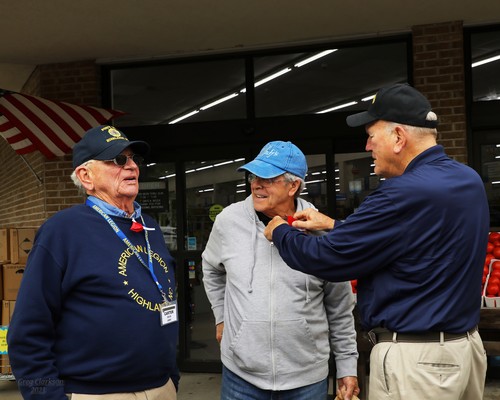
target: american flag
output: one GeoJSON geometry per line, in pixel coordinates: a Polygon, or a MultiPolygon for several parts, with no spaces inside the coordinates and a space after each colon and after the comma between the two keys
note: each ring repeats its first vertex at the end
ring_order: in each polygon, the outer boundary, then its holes
{"type": "Polygon", "coordinates": [[[103,124],[111,119],[126,114],[120,111],[54,101],[25,94],[3,91],[3,95],[0,99],[0,133],[18,154],[23,155],[37,150],[49,158],[60,156],[71,153],[73,147],[81,138],[86,131],[96,126],[103,124]]]}

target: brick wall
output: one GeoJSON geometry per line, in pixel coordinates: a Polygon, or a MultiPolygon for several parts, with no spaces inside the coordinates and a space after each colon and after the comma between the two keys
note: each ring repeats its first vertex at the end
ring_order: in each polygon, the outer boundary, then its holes
{"type": "MultiPolygon", "coordinates": [[[[0,215],[0,227],[38,227],[49,217],[60,210],[83,201],[83,197],[78,192],[70,178],[72,170],[71,155],[48,160],[39,152],[30,153],[22,157],[13,151],[6,141],[0,140],[0,158],[4,166],[0,171],[0,181],[2,185],[0,192],[0,205],[3,211],[0,215]]],[[[24,86],[22,92],[54,100],[63,101],[75,104],[83,104],[97,106],[101,106],[100,82],[99,69],[92,60],[70,63],[64,63],[38,66],[24,86]]]]}
{"type": "Polygon", "coordinates": [[[36,227],[40,225],[46,217],[45,208],[45,193],[44,188],[36,176],[37,175],[43,180],[44,168],[44,157],[40,154],[29,154],[24,156],[24,159],[15,152],[5,140],[0,139],[0,158],[2,161],[2,168],[0,168],[0,180],[2,187],[0,191],[0,205],[2,209],[0,216],[0,227],[36,227]],[[29,168],[33,168],[34,172],[29,168]]]}
{"type": "Polygon", "coordinates": [[[463,163],[467,163],[466,124],[464,66],[463,41],[463,26],[461,21],[434,24],[412,27],[414,68],[414,86],[428,97],[441,122],[438,127],[439,135],[439,143],[445,147],[448,155],[463,163]]]}

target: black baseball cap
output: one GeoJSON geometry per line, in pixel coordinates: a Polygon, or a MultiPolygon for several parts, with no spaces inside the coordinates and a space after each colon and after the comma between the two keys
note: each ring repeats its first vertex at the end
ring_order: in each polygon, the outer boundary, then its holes
{"type": "Polygon", "coordinates": [[[112,126],[106,125],[102,125],[88,130],[83,137],[73,148],[73,168],[75,169],[87,161],[92,160],[108,160],[112,159],[121,153],[125,149],[130,147],[135,154],[144,156],[148,154],[150,150],[149,144],[143,141],[129,141],[125,134],[112,126]]]}
{"type": "Polygon", "coordinates": [[[348,116],[346,120],[347,124],[351,127],[355,127],[365,125],[380,120],[390,121],[412,126],[432,128],[436,128],[438,124],[438,120],[436,115],[432,110],[430,102],[418,90],[407,84],[398,84],[391,86],[382,88],[377,93],[366,111],[348,116]]]}

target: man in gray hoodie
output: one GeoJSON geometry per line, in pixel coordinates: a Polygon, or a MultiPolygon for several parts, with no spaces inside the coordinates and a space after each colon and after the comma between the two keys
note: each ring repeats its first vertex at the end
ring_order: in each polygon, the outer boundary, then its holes
{"type": "Polygon", "coordinates": [[[256,400],[273,398],[277,395],[284,400],[327,400],[329,363],[330,352],[334,354],[338,383],[337,393],[344,399],[349,400],[353,394],[358,395],[356,334],[352,312],[354,301],[349,282],[333,283],[290,269],[282,259],[272,243],[268,242],[263,234],[267,222],[278,215],[284,218],[313,205],[298,197],[303,189],[307,166],[304,154],[291,142],[269,142],[254,160],[238,169],[250,172],[251,195],[243,201],[230,205],[217,216],[203,255],[203,282],[216,319],[216,337],[220,344],[223,369],[221,400],[240,399],[256,400]]]}

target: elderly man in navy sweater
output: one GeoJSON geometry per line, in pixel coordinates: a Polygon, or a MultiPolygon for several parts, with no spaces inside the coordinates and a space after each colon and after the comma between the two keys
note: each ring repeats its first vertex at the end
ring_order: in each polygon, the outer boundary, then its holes
{"type": "Polygon", "coordinates": [[[69,394],[73,400],[108,399],[118,400],[133,399],[175,400],[179,377],[176,362],[176,351],[178,328],[175,292],[174,261],[167,249],[159,226],[152,218],[141,213],[141,207],[135,200],[138,193],[139,167],[150,147],[145,142],[128,140],[123,133],[111,126],[99,126],[88,131],[73,149],[73,181],[88,194],[86,203],[60,211],[45,222],[38,232],[28,260],[8,334],[9,355],[13,371],[24,399],[67,400],[69,394]]]}
{"type": "Polygon", "coordinates": [[[269,223],[264,233],[274,244],[287,264],[297,270],[333,281],[340,281],[358,278],[358,306],[364,328],[369,331],[375,345],[371,354],[369,394],[371,399],[424,399],[477,400],[483,397],[486,368],[486,356],[477,327],[480,315],[482,278],[489,224],[488,204],[482,180],[474,170],[449,158],[437,143],[437,117],[426,98],[408,84],[398,84],[380,90],[367,111],[349,116],[346,123],[351,126],[365,126],[368,137],[365,149],[373,154],[376,175],[386,178],[372,194],[368,196],[355,213],[341,223],[311,209],[296,213],[292,228],[279,217],[269,223]],[[332,229],[326,236],[314,237],[296,228],[304,230],[332,229]]]}

